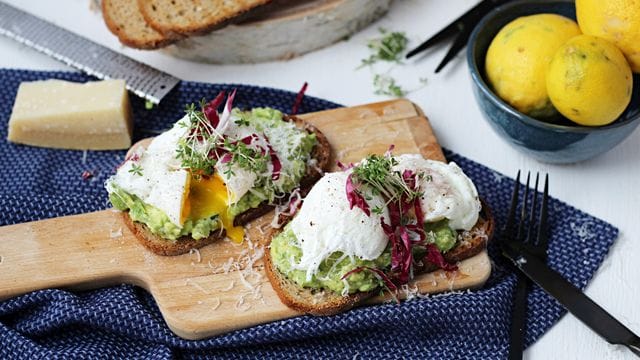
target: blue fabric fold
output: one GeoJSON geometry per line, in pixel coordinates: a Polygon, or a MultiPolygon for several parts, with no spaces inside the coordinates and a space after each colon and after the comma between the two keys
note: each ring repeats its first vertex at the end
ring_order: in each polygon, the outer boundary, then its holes
{"type": "MultiPolygon", "coordinates": [[[[356,358],[424,358],[489,359],[506,357],[515,275],[498,254],[494,244],[489,247],[494,266],[491,277],[482,289],[407,301],[399,305],[389,304],[360,308],[331,317],[303,316],[258,326],[199,341],[188,341],[175,336],[165,324],[153,299],[145,290],[131,285],[123,285],[83,292],[72,292],[55,289],[41,290],[0,302],[0,358],[149,359],[190,358],[223,358],[288,357],[349,359],[356,358]]],[[[84,82],[93,78],[78,73],[62,72],[40,72],[3,69],[0,73],[0,160],[0,225],[5,225],[108,208],[103,183],[124,157],[124,151],[77,151],[44,149],[7,143],[7,124],[19,82],[53,78],[84,82]],[[89,171],[95,176],[83,180],[83,171],[89,171]]],[[[615,227],[553,198],[550,202],[550,265],[577,286],[584,288],[604,259],[619,232],[615,227]]],[[[183,81],[158,107],[147,111],[142,100],[132,97],[135,121],[134,141],[165,130],[182,115],[185,104],[215,96],[219,90],[239,89],[235,104],[241,107],[272,106],[288,113],[297,94],[273,89],[240,85],[216,85],[183,81]]],[[[500,227],[504,222],[514,180],[447,150],[446,158],[457,163],[474,181],[481,195],[493,210],[500,227]]],[[[536,287],[529,293],[526,344],[532,344],[566,312],[553,300],[536,287]]],[[[339,107],[334,103],[306,96],[300,112],[310,112],[339,107]]]]}

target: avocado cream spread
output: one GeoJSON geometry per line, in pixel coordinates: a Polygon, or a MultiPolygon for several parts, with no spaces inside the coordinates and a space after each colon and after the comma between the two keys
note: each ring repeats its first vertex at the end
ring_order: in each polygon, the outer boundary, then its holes
{"type": "Polygon", "coordinates": [[[158,209],[141,201],[134,195],[130,195],[116,187],[109,194],[109,200],[116,209],[124,211],[129,209],[129,215],[133,221],[144,223],[149,229],[153,233],[169,240],[175,240],[179,238],[190,234],[193,239],[197,240],[208,237],[211,232],[220,228],[220,223],[217,215],[210,218],[193,220],[191,219],[186,220],[182,228],[177,226],[171,222],[165,213],[158,209]]]}
{"type": "MultiPolygon", "coordinates": [[[[366,270],[355,272],[345,277],[346,274],[355,269],[365,267],[386,271],[391,265],[391,250],[388,246],[379,258],[372,260],[366,260],[345,256],[340,252],[335,252],[331,254],[322,261],[316,273],[308,277],[306,270],[296,269],[296,265],[301,261],[302,253],[295,235],[288,225],[281,232],[272,239],[270,250],[272,262],[281,273],[301,287],[316,289],[327,289],[340,294],[371,291],[384,285],[382,281],[374,272],[366,270]]],[[[441,252],[446,252],[455,246],[457,233],[448,227],[448,222],[444,220],[433,223],[425,223],[425,230],[429,237],[441,252]]],[[[414,256],[418,258],[424,256],[425,252],[414,251],[414,256]]]]}

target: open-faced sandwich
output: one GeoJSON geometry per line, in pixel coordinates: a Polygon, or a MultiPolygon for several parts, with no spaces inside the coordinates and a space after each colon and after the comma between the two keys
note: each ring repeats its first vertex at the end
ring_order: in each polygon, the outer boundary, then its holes
{"type": "Polygon", "coordinates": [[[201,102],[199,107],[192,105],[187,107],[185,116],[169,130],[154,138],[148,145],[134,148],[114,176],[107,180],[106,186],[112,206],[123,211],[125,222],[147,248],[160,255],[178,255],[210,243],[225,236],[236,242],[241,242],[244,235],[243,225],[271,210],[273,206],[289,198],[289,194],[297,189],[303,194],[320,178],[329,161],[330,147],[325,137],[315,128],[296,117],[285,116],[279,111],[269,108],[260,108],[244,111],[231,107],[235,92],[227,98],[223,113],[218,113],[218,107],[224,102],[225,94],[221,93],[209,103],[201,102]]]}
{"type": "Polygon", "coordinates": [[[475,186],[456,164],[427,160],[419,155],[404,155],[394,156],[389,152],[383,156],[371,155],[356,165],[339,172],[325,174],[306,196],[297,214],[281,229],[273,231],[266,257],[266,271],[272,285],[283,303],[296,310],[316,315],[329,315],[346,310],[385,289],[393,292],[401,285],[406,284],[417,274],[441,269],[455,271],[457,262],[475,255],[484,250],[493,230],[493,220],[487,209],[483,209],[475,186]]]}

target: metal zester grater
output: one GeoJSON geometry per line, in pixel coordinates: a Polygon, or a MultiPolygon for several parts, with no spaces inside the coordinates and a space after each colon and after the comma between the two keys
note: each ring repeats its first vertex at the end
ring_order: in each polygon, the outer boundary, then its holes
{"type": "Polygon", "coordinates": [[[180,80],[170,75],[134,60],[87,39],[4,3],[0,2],[0,34],[6,36],[35,49],[95,77],[102,79],[124,79],[128,89],[137,95],[157,104],[180,80]]]}

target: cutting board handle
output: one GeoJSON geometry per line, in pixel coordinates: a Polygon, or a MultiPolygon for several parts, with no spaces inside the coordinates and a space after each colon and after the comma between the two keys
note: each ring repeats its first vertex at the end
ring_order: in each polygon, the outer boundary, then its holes
{"type": "Polygon", "coordinates": [[[135,251],[139,254],[144,253],[136,242],[129,239],[130,233],[122,224],[119,213],[113,210],[107,210],[85,214],[63,217],[2,227],[0,234],[0,300],[40,289],[48,288],[69,287],[77,289],[100,287],[124,282],[144,285],[146,275],[136,266],[131,266],[131,258],[123,255],[135,251]]]}

